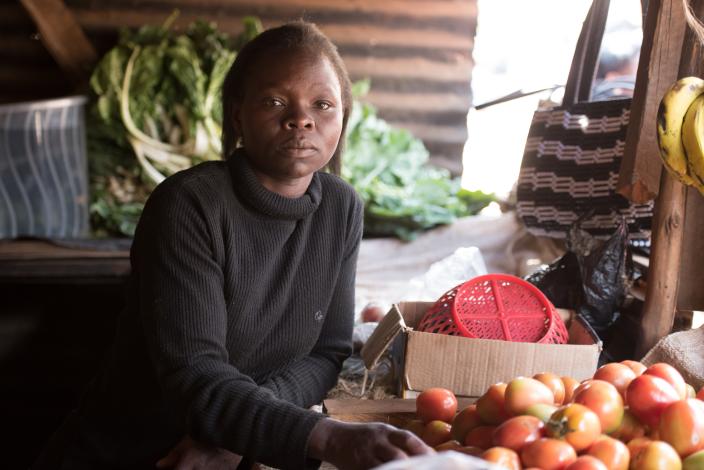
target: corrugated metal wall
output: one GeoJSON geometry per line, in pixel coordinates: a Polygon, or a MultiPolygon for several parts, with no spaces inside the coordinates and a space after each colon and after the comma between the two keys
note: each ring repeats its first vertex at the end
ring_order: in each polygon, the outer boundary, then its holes
{"type": "MultiPolygon", "coordinates": [[[[216,21],[224,31],[234,35],[241,30],[241,18],[246,15],[257,15],[267,27],[300,17],[315,22],[337,44],[353,79],[370,78],[373,85],[368,99],[379,108],[381,116],[396,125],[408,128],[428,146],[435,162],[460,173],[462,148],[466,139],[466,115],[471,102],[470,85],[473,43],[477,16],[476,0],[148,0],[65,0],[100,53],[114,44],[117,28],[124,26],[134,27],[147,23],[160,23],[176,8],[181,12],[175,27],[181,27],[200,17],[216,21]]],[[[16,0],[0,0],[0,101],[8,102],[63,95],[71,92],[70,85],[37,38],[33,22],[16,0]]]]}

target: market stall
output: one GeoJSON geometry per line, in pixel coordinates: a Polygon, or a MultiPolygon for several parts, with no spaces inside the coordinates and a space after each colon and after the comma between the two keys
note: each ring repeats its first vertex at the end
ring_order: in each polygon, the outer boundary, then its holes
{"type": "MultiPolygon", "coordinates": [[[[345,19],[324,24],[332,37],[340,39],[354,75],[376,73],[383,89],[368,95],[381,111],[360,104],[350,121],[350,154],[360,155],[343,175],[364,198],[367,235],[361,242],[356,273],[354,353],[344,364],[340,378],[318,410],[344,422],[384,422],[410,431],[436,450],[452,452],[404,466],[395,462],[384,468],[484,468],[490,461],[506,468],[704,469],[704,417],[701,333],[693,327],[692,312],[704,307],[699,229],[704,209],[702,163],[675,168],[654,127],[663,123],[678,78],[702,77],[701,52],[704,41],[688,26],[704,16],[704,2],[692,0],[689,21],[681,0],[649,1],[634,97],[600,106],[593,118],[589,102],[609,1],[594,0],[578,44],[562,107],[538,110],[532,126],[518,188],[518,208],[496,216],[469,215],[491,201],[482,195],[463,193],[448,171],[426,167],[429,155],[418,138],[387,125],[410,121],[431,150],[431,160],[457,173],[457,162],[447,155],[458,147],[457,115],[465,115],[469,96],[458,92],[457,77],[470,75],[465,38],[452,18],[453,1],[436,6],[426,2],[408,18],[399,12],[400,4],[381,5],[382,18],[360,29],[383,30],[390,45],[379,54],[389,61],[373,67],[359,57],[364,35],[346,25],[377,9],[370,4],[361,11],[310,1],[324,20],[340,13],[345,19]],[[546,128],[564,121],[574,153],[564,157],[581,167],[567,190],[559,173],[570,165],[551,161],[541,172],[525,163],[549,154],[547,141],[564,137],[546,128]],[[431,33],[409,46],[402,43],[418,22],[430,19],[431,33]],[[418,70],[439,58],[446,65],[429,76],[418,70]],[[552,172],[549,198],[538,189],[546,172],[552,172]],[[403,17],[392,35],[384,28],[397,16],[403,17]],[[438,111],[450,94],[453,109],[438,111]],[[424,190],[402,193],[418,181],[424,190]],[[392,63],[399,76],[383,76],[392,63]],[[377,317],[362,321],[369,306],[377,317]],[[372,147],[370,135],[385,143],[372,147]]],[[[48,2],[49,10],[30,0],[22,0],[52,56],[73,81],[86,83],[90,69],[94,102],[90,119],[101,120],[101,139],[120,134],[122,150],[135,151],[134,170],[151,179],[149,191],[166,176],[219,153],[218,110],[211,105],[218,85],[218,61],[232,61],[236,53],[216,30],[193,23],[185,32],[171,33],[172,16],[158,29],[126,32],[101,60],[82,27],[96,34],[102,19],[83,4],[73,10],[59,1],[48,2]],[[165,49],[193,40],[200,32],[208,36],[211,68],[168,67],[173,75],[158,78],[178,84],[180,75],[204,73],[202,99],[211,106],[187,111],[195,127],[211,137],[203,153],[196,153],[197,139],[180,135],[179,116],[162,113],[160,122],[149,124],[152,94],[137,119],[154,132],[138,128],[130,115],[130,76],[142,50],[158,35],[165,49]],[[168,142],[154,136],[166,133],[168,142]]],[[[10,224],[0,230],[9,239],[26,223],[35,238],[0,243],[0,282],[10,301],[15,342],[9,342],[7,356],[14,360],[5,381],[7,410],[14,409],[16,421],[24,419],[22,388],[45,386],[24,376],[22,363],[45,367],[43,360],[58,344],[42,323],[42,311],[74,309],[81,327],[71,329],[53,319],[58,332],[75,342],[87,334],[100,345],[110,340],[130,271],[129,252],[134,226],[147,196],[123,167],[104,166],[98,187],[110,196],[93,207],[102,219],[101,234],[129,236],[118,240],[87,240],[87,218],[64,223],[77,207],[87,210],[88,187],[71,169],[50,175],[55,188],[70,187],[72,199],[37,184],[46,216],[31,220],[9,214],[10,224]],[[29,299],[40,286],[49,295],[29,299]],[[94,316],[100,301],[106,316],[94,316]],[[89,287],[92,293],[76,300],[89,287]]],[[[69,377],[52,377],[52,392],[64,396],[47,404],[53,417],[78,395],[98,357],[90,357],[69,377]]],[[[128,8],[107,8],[108,24],[139,25],[128,8]]],[[[687,104],[678,103],[679,127],[704,88],[700,79],[687,104]]],[[[242,41],[258,33],[256,20],[244,22],[242,41]]],[[[32,107],[5,109],[27,122],[32,107]]],[[[475,20],[475,2],[456,21],[475,20]]],[[[71,356],[57,354],[50,366],[72,361],[71,356]]],[[[134,80],[148,81],[147,65],[134,80]]],[[[42,442],[25,445],[26,452],[36,452],[42,442]]],[[[690,132],[697,144],[704,127],[690,132]]],[[[280,19],[263,8],[269,23],[280,19]]],[[[80,145],[81,132],[71,132],[80,145]]],[[[217,5],[205,9],[214,16],[217,5]]]]}

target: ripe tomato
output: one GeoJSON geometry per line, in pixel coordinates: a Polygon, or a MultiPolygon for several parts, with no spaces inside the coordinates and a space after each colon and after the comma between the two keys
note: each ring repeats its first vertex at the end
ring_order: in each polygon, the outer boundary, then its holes
{"type": "Polygon", "coordinates": [[[630,459],[630,454],[628,449],[625,444],[618,440],[607,436],[601,436],[587,449],[587,454],[596,457],[605,465],[608,470],[628,470],[630,459]]]}
{"type": "Polygon", "coordinates": [[[554,398],[553,394],[549,388],[541,382],[533,378],[519,377],[510,382],[507,386],[505,394],[505,408],[509,415],[514,416],[523,414],[529,406],[537,403],[554,404],[554,398]]]}
{"type": "Polygon", "coordinates": [[[477,447],[483,449],[487,449],[493,446],[492,436],[496,426],[478,426],[469,431],[465,437],[464,445],[467,446],[477,447]]]}
{"type": "Polygon", "coordinates": [[[697,393],[696,398],[704,401],[704,387],[702,387],[697,393]]]}
{"type": "Polygon", "coordinates": [[[480,457],[485,460],[508,470],[521,470],[522,466],[518,454],[514,451],[510,449],[501,447],[492,447],[483,452],[480,457]]]}
{"type": "Polygon", "coordinates": [[[425,428],[425,423],[420,420],[415,419],[408,422],[403,428],[407,430],[419,437],[421,437],[425,428]]]}
{"type": "Polygon", "coordinates": [[[654,428],[657,428],[661,414],[668,405],[679,400],[679,395],[671,385],[661,378],[647,374],[643,374],[632,381],[627,390],[626,398],[628,406],[632,413],[643,423],[654,428]]]}
{"type": "Polygon", "coordinates": [[[468,431],[482,424],[483,424],[478,413],[476,403],[468,406],[455,416],[452,422],[452,429],[451,431],[453,439],[463,442],[468,431]]]}
{"type": "Polygon", "coordinates": [[[623,442],[628,442],[636,438],[645,436],[646,432],[645,426],[637,419],[627,407],[624,411],[623,419],[621,425],[614,431],[610,433],[610,436],[623,442]]]}
{"type": "Polygon", "coordinates": [[[680,399],[685,399],[687,396],[686,384],[681,374],[671,365],[664,363],[656,363],[647,368],[643,374],[651,375],[662,378],[672,386],[678,394],[680,399]]]}
{"type": "Polygon", "coordinates": [[[640,362],[631,360],[625,360],[620,362],[622,364],[626,365],[633,370],[636,375],[636,376],[640,376],[647,368],[645,365],[640,362]]]}
{"type": "Polygon", "coordinates": [[[367,303],[360,313],[361,321],[365,323],[368,322],[379,322],[382,320],[386,313],[381,306],[375,303],[367,303]]]}
{"type": "Polygon", "coordinates": [[[508,448],[518,452],[527,444],[532,442],[544,436],[544,422],[533,416],[523,415],[509,419],[497,427],[493,434],[493,445],[508,448]]]}
{"type": "Polygon", "coordinates": [[[547,423],[549,420],[551,415],[556,411],[558,407],[554,405],[547,404],[541,403],[530,405],[525,411],[525,415],[533,416],[539,419],[544,423],[547,423]]]}
{"type": "Polygon", "coordinates": [[[683,464],[683,470],[700,470],[704,468],[704,451],[700,451],[690,455],[684,459],[683,464]]]}
{"type": "Polygon", "coordinates": [[[631,467],[638,470],[681,470],[682,463],[676,451],[668,444],[662,441],[652,441],[640,448],[631,456],[631,467]]]}
{"type": "Polygon", "coordinates": [[[544,372],[534,375],[533,378],[539,381],[545,385],[550,389],[553,394],[554,398],[554,404],[559,405],[563,404],[564,399],[565,395],[565,386],[562,380],[558,375],[551,373],[544,372]]]}
{"type": "Polygon", "coordinates": [[[644,448],[650,443],[654,441],[650,438],[644,437],[640,437],[632,440],[627,443],[627,447],[632,460],[634,455],[644,448]]]}
{"type": "Polygon", "coordinates": [[[485,451],[482,449],[477,447],[469,446],[463,446],[461,447],[455,450],[455,451],[469,455],[474,456],[478,456],[485,451]]]}
{"type": "Polygon", "coordinates": [[[521,459],[524,467],[537,467],[546,470],[562,470],[577,459],[575,451],[569,444],[564,441],[547,438],[543,438],[525,446],[521,452],[521,459]]]}
{"type": "Polygon", "coordinates": [[[636,376],[635,372],[625,364],[619,363],[609,363],[599,368],[593,376],[594,379],[603,380],[610,383],[615,386],[623,398],[627,388],[630,383],[636,376]]]}
{"type": "Polygon", "coordinates": [[[426,423],[431,421],[438,420],[446,422],[451,422],[457,410],[457,400],[454,394],[449,390],[442,388],[430,388],[420,393],[416,400],[416,416],[426,423]]]}
{"type": "Polygon", "coordinates": [[[434,448],[437,452],[441,452],[451,450],[456,450],[462,447],[462,444],[456,440],[452,439],[434,447],[434,448]]]}
{"type": "Polygon", "coordinates": [[[498,383],[490,386],[486,392],[476,401],[477,411],[482,421],[488,424],[499,424],[510,417],[505,409],[505,392],[507,388],[507,384],[503,383],[498,383]]]}
{"type": "Polygon", "coordinates": [[[561,379],[563,382],[565,389],[565,396],[562,404],[566,404],[571,402],[573,398],[574,392],[580,384],[575,378],[563,376],[561,379]]]}
{"type": "Polygon", "coordinates": [[[434,420],[427,423],[421,436],[421,438],[429,447],[434,447],[451,440],[451,435],[450,430],[451,428],[450,424],[440,420],[434,420]]]}
{"type": "Polygon", "coordinates": [[[608,470],[604,463],[603,463],[598,459],[592,456],[588,455],[584,455],[577,458],[577,460],[568,466],[567,466],[565,470],[608,470]]]}
{"type": "Polygon", "coordinates": [[[571,403],[560,408],[552,415],[546,426],[546,433],[548,437],[564,440],[568,443],[578,452],[586,449],[591,446],[601,433],[601,426],[599,418],[595,413],[585,406],[577,403],[571,403]]]}
{"type": "Polygon", "coordinates": [[[687,393],[687,398],[696,398],[696,391],[693,386],[687,383],[686,385],[687,393]]]}
{"type": "Polygon", "coordinates": [[[619,427],[622,421],[624,412],[624,407],[623,400],[616,387],[609,383],[601,380],[589,380],[582,383],[575,391],[573,402],[581,404],[586,406],[596,413],[600,420],[603,433],[608,433],[612,432],[619,427]]]}
{"type": "Polygon", "coordinates": [[[670,444],[678,453],[683,458],[688,456],[700,450],[704,450],[704,402],[694,399],[687,399],[673,403],[666,408],[661,416],[658,430],[660,439],[670,444]]]}

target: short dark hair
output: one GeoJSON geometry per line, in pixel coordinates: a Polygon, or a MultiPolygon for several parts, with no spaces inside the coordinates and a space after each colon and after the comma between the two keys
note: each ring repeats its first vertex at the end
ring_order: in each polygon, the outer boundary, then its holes
{"type": "Polygon", "coordinates": [[[223,126],[222,135],[223,156],[228,159],[236,148],[239,137],[232,123],[235,105],[242,103],[245,93],[246,81],[251,69],[259,59],[268,55],[284,52],[303,52],[317,55],[321,54],[329,60],[340,82],[343,110],[343,125],[339,143],[327,167],[334,174],[340,174],[342,153],[343,152],[347,125],[352,106],[351,83],[347,71],[335,45],[313,24],[305,21],[295,21],[263,32],[243,46],[239,52],[224,81],[222,91],[223,126]]]}

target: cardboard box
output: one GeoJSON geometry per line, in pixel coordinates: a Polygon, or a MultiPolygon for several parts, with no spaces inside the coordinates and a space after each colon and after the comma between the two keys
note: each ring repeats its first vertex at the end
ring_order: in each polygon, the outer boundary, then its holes
{"type": "Polygon", "coordinates": [[[433,387],[445,387],[460,396],[473,397],[481,396],[491,384],[505,382],[519,376],[530,376],[542,372],[551,372],[563,376],[570,376],[580,381],[594,375],[602,345],[591,328],[579,318],[569,323],[570,344],[541,344],[478,339],[414,331],[416,325],[433,302],[402,302],[394,305],[380,323],[363,348],[361,354],[367,368],[371,369],[390,346],[399,388],[399,397],[412,398],[421,391],[433,387]]]}

